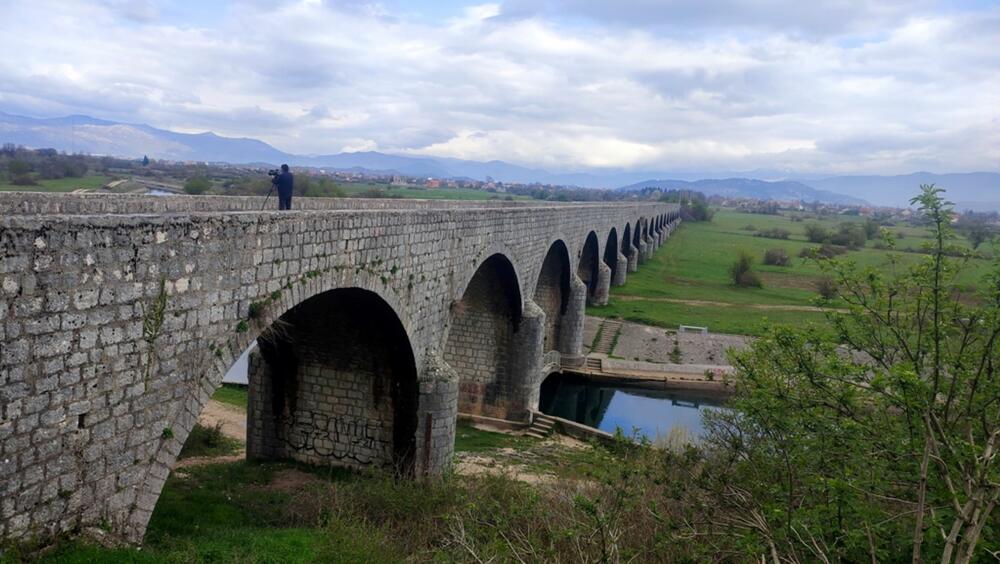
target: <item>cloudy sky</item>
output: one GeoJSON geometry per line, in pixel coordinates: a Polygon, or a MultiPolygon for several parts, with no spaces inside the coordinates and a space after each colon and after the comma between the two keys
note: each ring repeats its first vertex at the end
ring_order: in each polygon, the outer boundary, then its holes
{"type": "Polygon", "coordinates": [[[1000,170],[1000,1],[782,0],[512,0],[486,4],[453,0],[295,0],[286,2],[181,0],[0,0],[0,111],[44,118],[75,113],[178,130],[260,138],[285,151],[314,154],[364,150],[485,160],[496,159],[563,170],[598,168],[692,171],[779,169],[807,173],[881,173],[1000,170]]]}

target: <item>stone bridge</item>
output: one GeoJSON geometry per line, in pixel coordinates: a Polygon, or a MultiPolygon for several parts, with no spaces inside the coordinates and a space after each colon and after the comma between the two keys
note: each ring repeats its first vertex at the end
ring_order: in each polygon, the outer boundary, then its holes
{"type": "Polygon", "coordinates": [[[248,457],[284,457],[324,465],[390,466],[405,474],[438,474],[450,465],[458,411],[522,421],[536,406],[545,372],[580,364],[585,303],[606,303],[610,284],[620,284],[663,242],[679,219],[675,205],[652,203],[548,204],[509,202],[445,202],[393,200],[297,199],[297,212],[260,212],[261,198],[14,194],[0,194],[0,539],[40,538],[102,523],[132,542],[140,541],[167,476],[199,414],[237,357],[257,341],[251,358],[248,457]]]}

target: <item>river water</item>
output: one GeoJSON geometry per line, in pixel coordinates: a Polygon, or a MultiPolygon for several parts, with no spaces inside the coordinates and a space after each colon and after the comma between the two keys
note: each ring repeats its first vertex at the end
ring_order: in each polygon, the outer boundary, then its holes
{"type": "Polygon", "coordinates": [[[634,430],[655,442],[679,440],[693,441],[704,435],[702,416],[705,411],[724,409],[722,397],[703,393],[645,389],[592,380],[572,375],[552,374],[541,387],[540,410],[544,413],[570,420],[613,433],[618,429],[630,436],[634,430]]]}

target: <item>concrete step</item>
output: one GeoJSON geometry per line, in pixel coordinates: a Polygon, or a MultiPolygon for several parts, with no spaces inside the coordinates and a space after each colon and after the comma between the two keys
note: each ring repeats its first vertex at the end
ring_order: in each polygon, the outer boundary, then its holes
{"type": "Polygon", "coordinates": [[[532,437],[538,439],[543,439],[547,438],[545,434],[537,432],[532,429],[528,429],[524,434],[526,436],[532,437]]]}

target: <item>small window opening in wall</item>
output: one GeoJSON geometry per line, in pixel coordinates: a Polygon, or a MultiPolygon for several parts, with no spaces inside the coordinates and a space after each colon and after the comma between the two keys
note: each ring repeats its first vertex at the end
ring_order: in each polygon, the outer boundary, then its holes
{"type": "Polygon", "coordinates": [[[83,413],[78,415],[78,429],[84,429],[85,427],[86,413],[83,413]]]}

